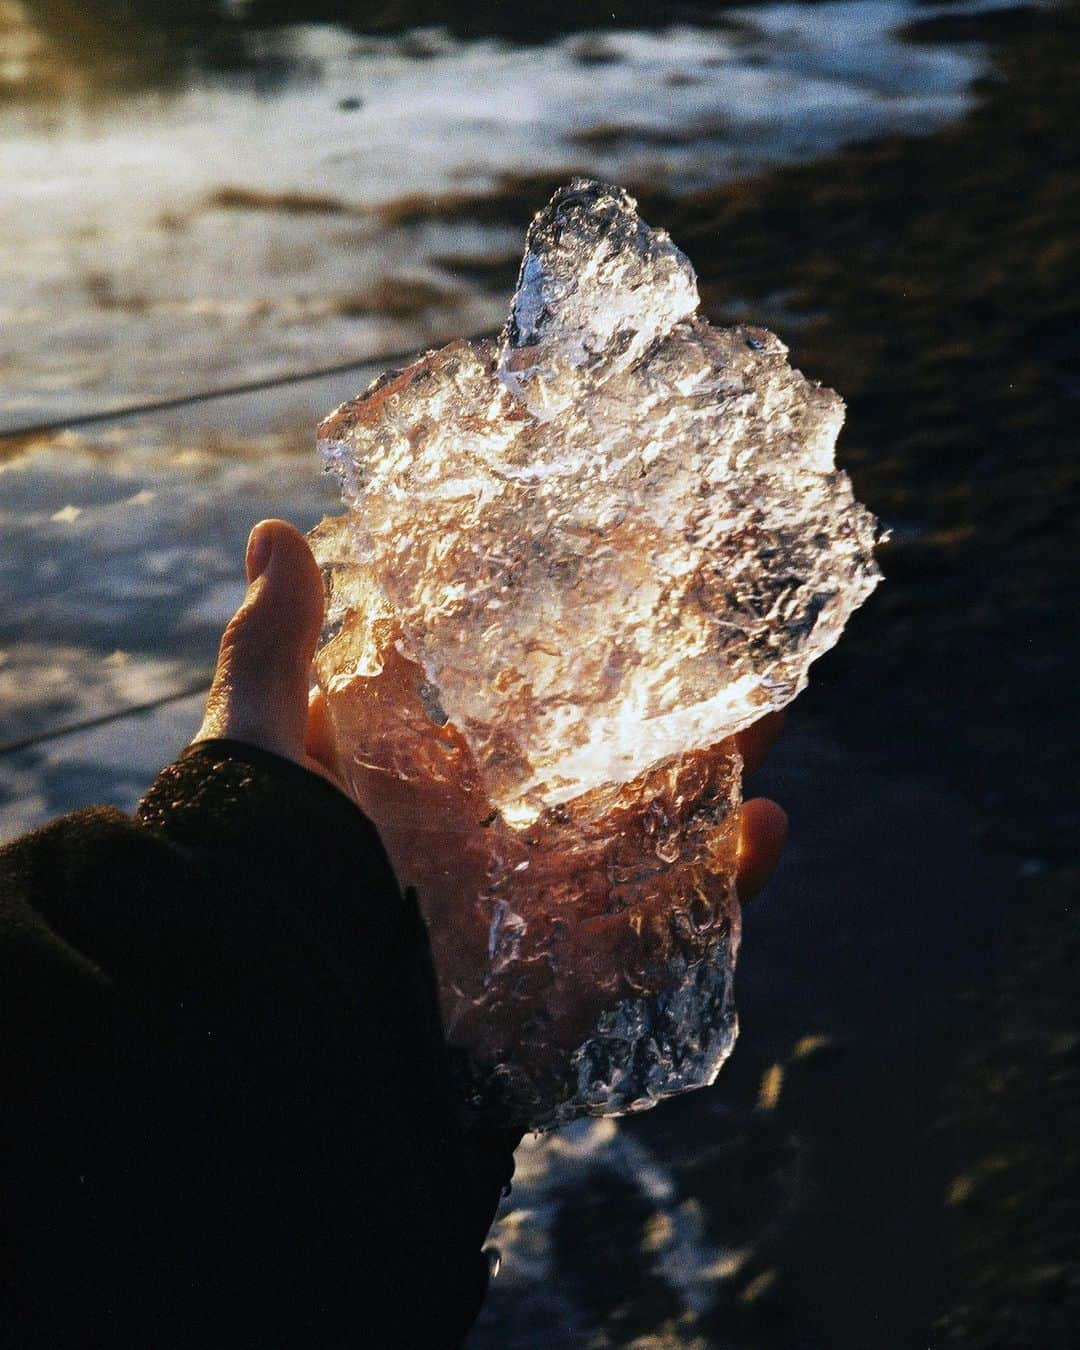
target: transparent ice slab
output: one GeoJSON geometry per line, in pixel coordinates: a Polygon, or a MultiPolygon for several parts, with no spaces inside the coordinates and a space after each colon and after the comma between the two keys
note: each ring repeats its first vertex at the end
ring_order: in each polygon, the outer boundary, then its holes
{"type": "Polygon", "coordinates": [[[732,736],[803,689],[811,661],[836,642],[848,616],[879,580],[872,554],[876,526],[832,461],[843,401],[790,367],[783,343],[763,328],[715,329],[698,316],[694,269],[664,231],[649,229],[621,188],[575,179],[533,221],[509,318],[498,342],[455,342],[383,377],[320,424],[320,451],[341,480],[346,513],[314,532],[330,595],[328,638],[316,661],[352,791],[376,822],[403,884],[415,885],[430,928],[447,1032],[530,1125],[636,1109],[712,1079],[735,1038],[731,975],[738,943],[736,871],[740,764],[732,736]]]}

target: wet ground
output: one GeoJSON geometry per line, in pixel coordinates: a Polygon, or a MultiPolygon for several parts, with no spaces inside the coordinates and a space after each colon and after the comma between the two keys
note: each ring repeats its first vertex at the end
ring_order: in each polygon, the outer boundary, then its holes
{"type": "MultiPolygon", "coordinates": [[[[801,368],[843,391],[851,406],[840,459],[894,534],[882,557],[888,580],[817,672],[759,786],[791,809],[793,840],[775,884],[748,914],[738,986],[743,1038],[716,1086],[628,1122],[588,1124],[524,1147],[497,1241],[505,1260],[473,1346],[985,1347],[1066,1345],[1076,1317],[1077,1028],[1071,993],[1075,956],[1076,399],[1080,393],[1080,169],[1073,111],[1080,70],[1078,6],[889,3],[688,7],[662,27],[631,6],[513,32],[496,13],[403,6],[362,35],[330,4],[299,28],[260,4],[238,25],[207,4],[201,22],[170,29],[152,5],[128,7],[144,24],[117,25],[111,7],[24,3],[0,7],[0,226],[13,245],[0,268],[0,430],[409,348],[498,323],[528,215],[575,168],[620,178],[692,256],[711,315],[764,322],[786,337],[801,368]]],[[[218,632],[239,597],[242,544],[252,520],[277,513],[308,527],[334,500],[309,451],[315,417],[363,385],[372,368],[117,422],[1,439],[0,826],[5,835],[89,800],[129,805],[193,729],[218,632]],[[17,748],[47,732],[176,696],[137,715],[17,748]]]]}

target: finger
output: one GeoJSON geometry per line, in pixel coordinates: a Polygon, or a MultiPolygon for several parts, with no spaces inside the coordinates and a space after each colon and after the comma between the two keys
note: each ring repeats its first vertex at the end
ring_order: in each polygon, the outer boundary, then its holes
{"type": "Polygon", "coordinates": [[[753,774],[760,766],[783,728],[786,713],[781,710],[769,713],[738,734],[736,740],[744,762],[744,778],[753,774]]]}
{"type": "Polygon", "coordinates": [[[308,704],[308,717],[305,738],[305,751],[308,758],[336,779],[339,775],[339,761],[333,729],[325,697],[321,689],[316,688],[310,692],[308,704]]]}
{"type": "Polygon", "coordinates": [[[765,886],[778,862],[788,834],[788,817],[778,804],[766,798],[754,798],[741,806],[737,877],[737,888],[740,901],[744,904],[765,886]]]}
{"type": "Polygon", "coordinates": [[[322,623],[324,602],[321,575],[304,538],[285,521],[271,520],[257,524],[249,539],[246,560],[249,587],[240,608],[225,629],[204,720],[195,740],[224,737],[242,740],[303,763],[308,714],[308,695],[310,664],[322,623]]]}

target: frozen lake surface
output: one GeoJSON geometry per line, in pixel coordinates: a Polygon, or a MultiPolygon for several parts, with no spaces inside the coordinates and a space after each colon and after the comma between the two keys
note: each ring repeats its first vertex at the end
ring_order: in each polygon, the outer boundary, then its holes
{"type": "Polygon", "coordinates": [[[991,7],[985,2],[933,5],[904,0],[830,2],[724,9],[724,26],[569,34],[529,48],[493,38],[463,40],[437,28],[398,37],[363,38],[335,25],[300,25],[260,37],[256,57],[276,76],[269,88],[195,73],[177,89],[125,93],[80,89],[52,99],[0,102],[0,227],[6,246],[0,276],[0,420],[7,426],[424,345],[500,324],[506,292],[497,264],[514,266],[527,220],[498,218],[498,197],[513,180],[588,174],[682,194],[884,133],[929,131],[965,111],[985,57],[979,44],[905,43],[899,31],[912,20],[991,7]]]}

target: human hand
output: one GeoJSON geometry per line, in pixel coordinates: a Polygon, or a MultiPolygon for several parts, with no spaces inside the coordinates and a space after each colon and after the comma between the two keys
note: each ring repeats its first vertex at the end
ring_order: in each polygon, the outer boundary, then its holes
{"type": "Polygon", "coordinates": [[[322,628],[325,602],[321,574],[304,537],[288,522],[272,519],[258,523],[249,536],[244,563],[249,587],[241,605],[225,629],[203,721],[193,741],[223,738],[238,740],[278,754],[326,778],[343,790],[335,749],[321,694],[310,695],[312,657],[322,628]]]}
{"type": "MultiPolygon", "coordinates": [[[[308,695],[311,661],[322,623],[324,600],[320,573],[305,540],[285,522],[268,521],[255,528],[247,550],[248,594],[223,635],[218,666],[198,739],[231,738],[259,745],[324,776],[353,799],[375,823],[402,884],[416,887],[431,930],[446,1028],[451,1043],[476,1054],[482,1062],[492,1054],[491,1040],[516,1042],[526,1056],[542,1055],[545,1043],[578,1044],[628,975],[635,982],[661,958],[640,925],[667,931],[666,914],[684,905],[678,874],[658,874],[652,893],[646,885],[641,921],[630,925],[607,909],[609,851],[628,824],[633,831],[640,808],[623,822],[618,807],[589,833],[594,845],[580,852],[576,836],[556,827],[527,842],[494,817],[467,745],[452,724],[434,731],[417,697],[420,671],[389,644],[380,675],[353,683],[334,695],[330,710],[321,694],[308,695]],[[571,925],[572,993],[556,985],[519,995],[495,1017],[475,995],[489,981],[491,903],[483,900],[490,878],[516,849],[509,900],[529,911],[537,896],[557,885],[580,897],[565,911],[571,925]],[[398,744],[405,725],[428,728],[419,751],[432,770],[430,778],[378,769],[384,746],[398,744]],[[341,726],[348,755],[338,757],[333,725],[341,726]],[[542,1031],[529,1032],[532,1019],[542,1031]],[[527,1050],[531,1035],[541,1039],[527,1050]]],[[[728,858],[737,850],[736,891],[743,904],[765,884],[778,859],[786,833],[786,816],[777,804],[759,797],[745,802],[720,830],[728,858]]],[[[769,715],[737,737],[747,776],[756,769],[781,728],[782,715],[769,715]]],[[[730,745],[707,752],[692,774],[714,774],[721,793],[730,745]]],[[[717,917],[725,911],[723,889],[704,883],[717,917]]]]}
{"type": "MultiPolygon", "coordinates": [[[[770,798],[756,797],[743,802],[740,811],[737,887],[740,902],[745,905],[764,888],[778,863],[787,838],[788,820],[785,811],[770,798]]],[[[735,737],[743,760],[743,781],[751,779],[763,762],[783,728],[785,714],[781,711],[768,714],[735,737]]]]}
{"type": "MultiPolygon", "coordinates": [[[[260,522],[251,532],[244,560],[249,587],[240,607],[225,629],[203,722],[194,741],[229,737],[279,754],[323,776],[344,790],[340,762],[322,693],[310,693],[312,659],[323,623],[325,601],[320,571],[303,536],[288,522],[273,519],[260,522]]],[[[745,903],[762,889],[777,864],[787,833],[787,816],[776,803],[763,797],[744,801],[740,812],[738,884],[739,901],[745,903]]],[[[737,737],[747,778],[756,771],[781,730],[784,714],[769,714],[737,737]]]]}

